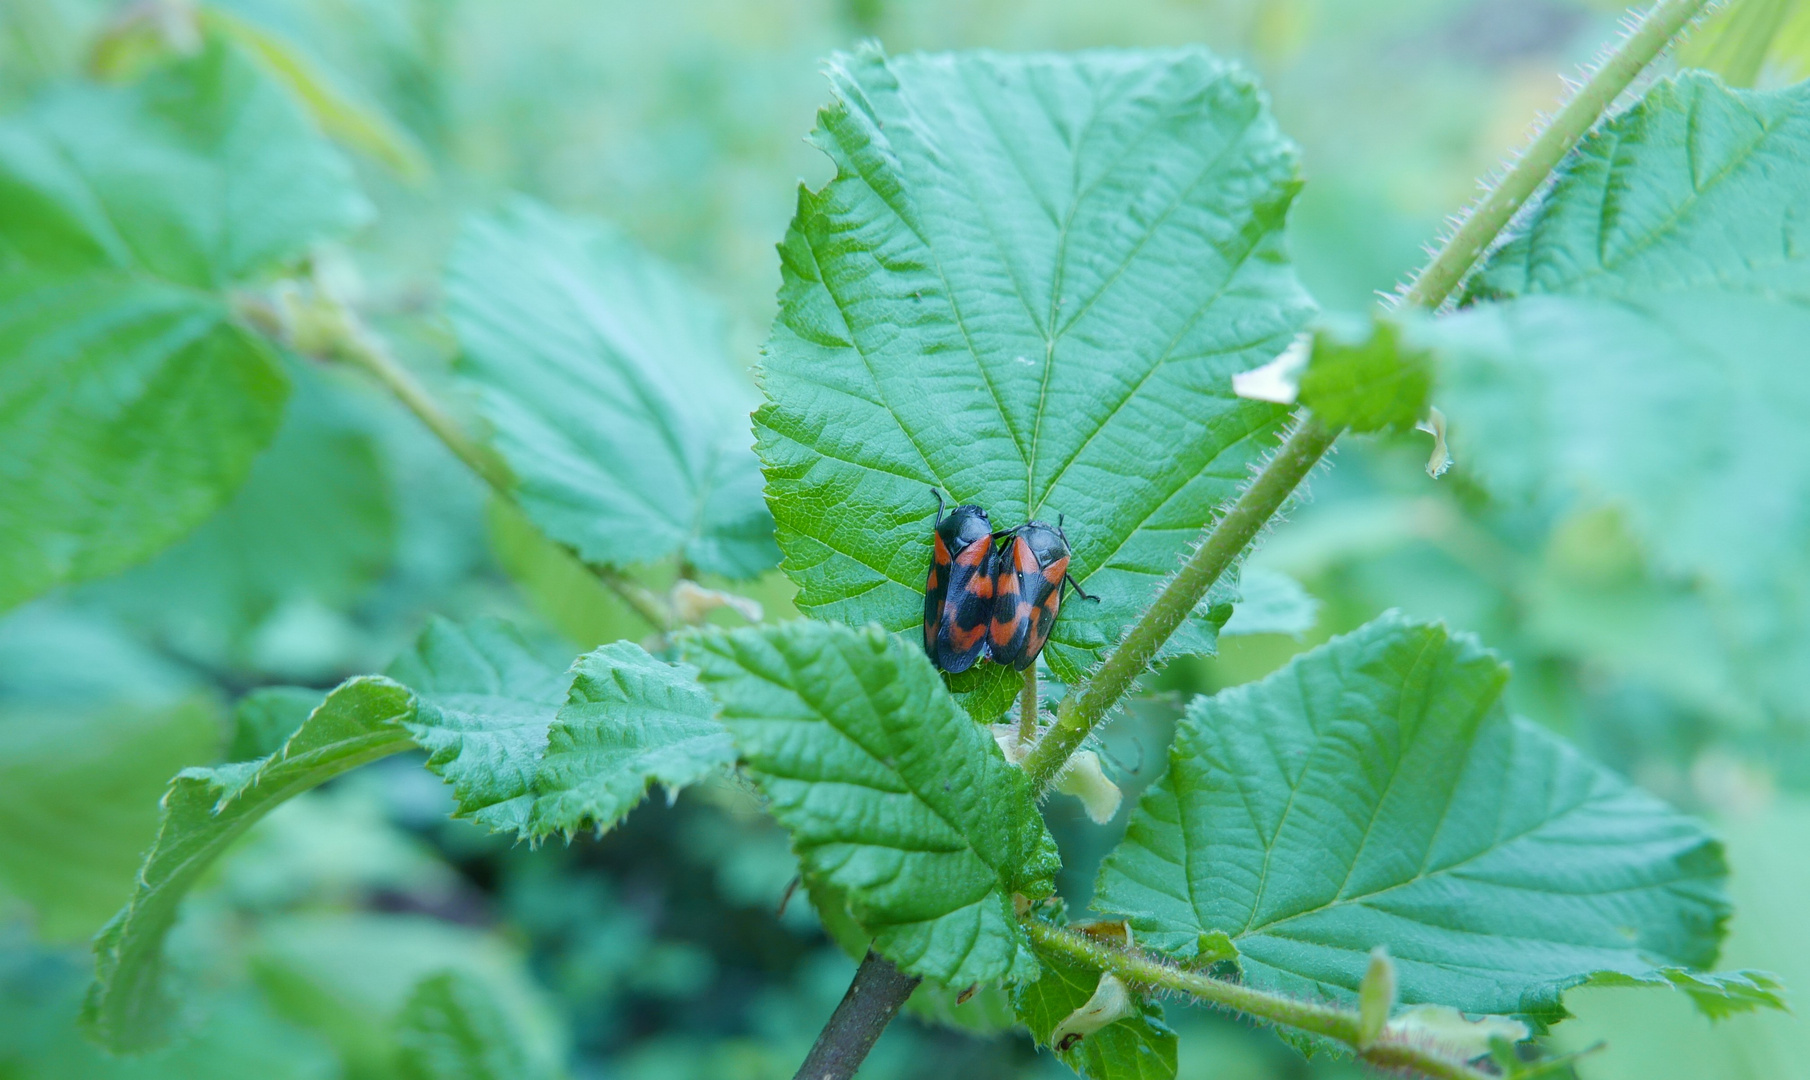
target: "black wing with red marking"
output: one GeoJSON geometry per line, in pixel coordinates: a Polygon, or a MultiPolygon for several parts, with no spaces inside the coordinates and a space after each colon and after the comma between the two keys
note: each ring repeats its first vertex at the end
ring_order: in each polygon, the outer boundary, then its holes
{"type": "Polygon", "coordinates": [[[1006,536],[995,555],[995,594],[987,647],[994,662],[1021,670],[1030,667],[1045,645],[1058,615],[1070,559],[1069,547],[1059,531],[1040,522],[1031,522],[1006,536]]]}
{"type": "Polygon", "coordinates": [[[991,563],[992,540],[990,522],[985,511],[976,505],[963,505],[944,516],[939,513],[934,535],[932,559],[926,586],[924,631],[926,651],[938,668],[955,674],[967,670],[979,659],[985,648],[987,631],[993,608],[994,581],[991,563]]]}

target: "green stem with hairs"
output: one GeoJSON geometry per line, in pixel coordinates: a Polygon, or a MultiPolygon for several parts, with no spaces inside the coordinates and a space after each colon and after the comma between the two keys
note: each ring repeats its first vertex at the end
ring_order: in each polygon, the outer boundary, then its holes
{"type": "Polygon", "coordinates": [[[1709,7],[1712,0],[1665,0],[1652,9],[1535,138],[1504,177],[1467,215],[1463,222],[1402,295],[1402,304],[1434,309],[1442,305],[1521,207],[1543,184],[1552,171],[1636,77],[1709,7]]]}
{"type": "MultiPolygon", "coordinates": [[[[1144,674],[1163,645],[1332,446],[1339,433],[1305,415],[1281,448],[1223,516],[1214,524],[1178,574],[1171,579],[1090,680],[1070,690],[1057,709],[1057,720],[1026,759],[1025,768],[1037,785],[1046,787],[1066,766],[1070,757],[1144,674]]],[[[1712,0],[1664,0],[1647,14],[1544,129],[1493,190],[1473,210],[1406,291],[1401,302],[1431,310],[1441,307],[1528,198],[1542,186],[1558,163],[1623,91],[1704,11],[1712,0]]]]}
{"type": "Polygon", "coordinates": [[[1036,785],[1046,785],[1058,775],[1089,734],[1148,669],[1163,644],[1193,611],[1218,579],[1277,512],[1332,445],[1339,433],[1308,416],[1297,426],[1271,460],[1231,506],[1089,682],[1078,691],[1071,691],[1059,705],[1056,722],[1037,744],[1023,765],[1036,785]]]}
{"type": "Polygon", "coordinates": [[[1021,692],[1018,737],[1021,745],[1029,746],[1037,740],[1039,721],[1038,712],[1039,706],[1037,673],[1035,663],[1025,669],[1023,688],[1021,692]]]}
{"type": "Polygon", "coordinates": [[[1359,1012],[1260,991],[1237,983],[1174,967],[1131,951],[1110,946],[1071,930],[1032,919],[1022,924],[1034,942],[1045,950],[1115,974],[1128,984],[1181,993],[1201,1001],[1344,1043],[1361,1059],[1385,1069],[1410,1070],[1441,1080],[1487,1080],[1492,1075],[1429,1047],[1423,1040],[1409,1040],[1386,1029],[1373,1041],[1362,1043],[1359,1012]]]}
{"type": "MultiPolygon", "coordinates": [[[[520,511],[514,492],[514,479],[503,460],[488,447],[473,439],[422,383],[392,354],[386,343],[343,302],[328,296],[309,297],[306,316],[311,322],[307,336],[297,335],[280,309],[260,297],[241,297],[238,306],[245,321],[268,337],[319,360],[342,362],[361,369],[382,385],[491,489],[495,496],[520,511]]],[[[676,625],[668,605],[653,592],[611,568],[595,565],[583,559],[575,550],[548,537],[593,574],[643,620],[664,635],[676,625]]]]}

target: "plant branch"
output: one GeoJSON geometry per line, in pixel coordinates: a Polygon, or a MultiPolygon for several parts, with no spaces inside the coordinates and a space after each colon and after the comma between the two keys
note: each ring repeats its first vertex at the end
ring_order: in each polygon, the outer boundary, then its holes
{"type": "Polygon", "coordinates": [[[876,1041],[909,997],[921,980],[901,972],[891,963],[870,950],[861,963],[850,986],[795,1075],[795,1080],[844,1080],[853,1077],[876,1041]]]}
{"type": "MultiPolygon", "coordinates": [[[[1167,585],[1090,680],[1071,690],[1057,708],[1057,721],[1029,755],[1024,767],[1040,788],[1055,778],[1092,731],[1147,670],[1160,649],[1332,445],[1339,433],[1305,416],[1276,455],[1210,530],[1183,568],[1167,585]]],[[[1643,18],[1593,74],[1443,246],[1403,295],[1402,303],[1435,309],[1442,305],[1525,202],[1544,183],[1558,163],[1640,73],[1710,4],[1711,0],[1664,0],[1643,18]]]]}
{"type": "MultiPolygon", "coordinates": [[[[275,305],[259,297],[241,297],[238,306],[246,321],[270,338],[317,360],[342,362],[364,370],[395,397],[492,490],[495,496],[520,511],[514,491],[514,480],[504,462],[490,448],[473,439],[433,395],[391,352],[386,342],[343,301],[311,287],[309,295],[298,295],[300,290],[280,295],[275,305]]],[[[675,625],[670,608],[655,593],[611,568],[590,563],[569,546],[550,539],[587,568],[626,605],[663,635],[675,625]]]]}
{"type": "Polygon", "coordinates": [[[1438,1053],[1422,1039],[1411,1040],[1386,1028],[1372,1043],[1361,1045],[1359,1012],[1256,990],[1241,984],[1182,969],[1121,948],[1110,946],[1068,929],[1031,919],[1021,923],[1038,946],[1116,975],[1128,983],[1185,994],[1196,999],[1347,1044],[1359,1058],[1388,1069],[1409,1069],[1440,1080],[1489,1080],[1490,1075],[1462,1061],[1438,1053]]]}
{"type": "Polygon", "coordinates": [[[1442,305],[1529,198],[1540,189],[1554,168],[1641,73],[1708,7],[1713,0],[1665,0],[1650,10],[1536,137],[1498,184],[1475,206],[1437,254],[1401,296],[1401,304],[1436,309],[1442,305]]]}

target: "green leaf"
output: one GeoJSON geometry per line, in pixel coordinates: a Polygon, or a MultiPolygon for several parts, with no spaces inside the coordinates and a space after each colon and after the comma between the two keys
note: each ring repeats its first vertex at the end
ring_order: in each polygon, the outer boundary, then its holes
{"type": "Polygon", "coordinates": [[[226,506],[185,539],[145,564],[81,591],[82,601],[104,606],[177,655],[210,669],[265,671],[276,665],[281,677],[303,680],[347,666],[328,641],[325,650],[297,650],[273,658],[266,632],[302,612],[344,612],[365,594],[396,558],[396,516],[385,466],[376,438],[349,402],[317,375],[302,370],[280,432],[226,506]]]}
{"type": "Polygon", "coordinates": [[[1670,986],[1686,994],[1701,1012],[1713,1020],[1762,1008],[1788,1010],[1784,984],[1772,974],[1759,971],[1721,972],[1698,972],[1667,966],[1644,975],[1610,971],[1595,973],[1586,985],[1593,986],[1670,986]]]}
{"type": "Polygon", "coordinates": [[[1300,377],[1298,399],[1328,425],[1363,432],[1412,429],[1425,413],[1432,384],[1431,351],[1412,337],[1408,327],[1393,319],[1373,317],[1367,324],[1349,325],[1342,321],[1327,320],[1315,328],[1308,366],[1300,377]]]}
{"type": "Polygon", "coordinates": [[[675,791],[735,762],[735,753],[728,734],[714,718],[715,703],[698,683],[694,669],[657,660],[635,645],[621,641],[584,656],[575,665],[570,695],[553,722],[533,786],[535,797],[524,832],[535,840],[556,832],[571,835],[584,829],[606,830],[642,800],[653,782],[675,791]]]}
{"type": "MultiPolygon", "coordinates": [[[[1200,50],[1013,56],[986,53],[888,58],[872,46],[830,62],[836,102],[821,111],[815,139],[838,173],[821,191],[804,190],[782,250],[781,308],[759,377],[767,399],[755,421],[786,572],[800,586],[799,610],[825,618],[904,631],[920,622],[937,486],[951,501],[983,504],[997,528],[1064,515],[1074,552],[1070,573],[1103,601],[1065,605],[1044,655],[1059,678],[1074,680],[1129,626],[1271,442],[1287,410],[1233,396],[1230,376],[1266,362],[1283,348],[1311,308],[1283,252],[1282,224],[1298,181],[1294,147],[1278,132],[1250,76],[1200,50]]],[[[1213,627],[1195,619],[1172,639],[1177,652],[1211,652],[1213,627]]]]}
{"type": "Polygon", "coordinates": [[[401,724],[414,714],[414,698],[404,686],[378,676],[360,676],[338,686],[275,754],[260,760],[210,768],[188,768],[177,774],[164,797],[162,823],[141,869],[135,894],[95,939],[96,977],[83,1010],[83,1022],[105,1046],[118,1051],[149,1048],[166,1040],[174,1004],[161,985],[163,939],[174,921],[181,898],[211,863],[251,825],[283,801],[348,770],[413,746],[401,724]]]}
{"type": "MultiPolygon", "coordinates": [[[[1162,1008],[1151,1000],[1138,1000],[1139,1014],[1117,1021],[1085,1037],[1076,1047],[1056,1055],[1063,1063],[1088,1080],[1173,1080],[1177,1073],[1177,1035],[1164,1024],[1162,1008]]],[[[1063,956],[1039,952],[1042,975],[1035,981],[1021,985],[1014,991],[1014,1007],[1038,1044],[1047,1046],[1056,1027],[1094,994],[1102,972],[1063,956]]]]}
{"type": "Polygon", "coordinates": [[[497,216],[476,219],[466,228],[447,269],[447,306],[463,351],[462,369],[477,387],[498,448],[517,478],[516,498],[539,527],[589,561],[620,567],[679,555],[701,570],[737,578],[754,578],[778,560],[746,421],[755,393],[729,355],[722,316],[715,305],[613,228],[568,218],[522,199],[497,216]]]}
{"type": "MultiPolygon", "coordinates": [[[[1013,1029],[1018,1023],[1008,988],[996,985],[951,986],[925,980],[913,991],[903,1007],[904,1012],[923,1022],[938,1024],[979,1035],[989,1035],[1013,1029]]],[[[821,878],[813,876],[803,880],[803,887],[826,935],[853,961],[859,962],[867,955],[871,938],[848,910],[846,894],[821,878]]]]}
{"type": "Polygon", "coordinates": [[[715,707],[689,668],[665,663],[626,641],[602,647],[567,667],[559,666],[557,645],[532,641],[500,619],[463,625],[434,619],[411,651],[392,664],[389,675],[417,691],[420,709],[408,724],[418,743],[431,751],[427,766],[453,785],[458,815],[529,840],[610,827],[642,800],[653,782],[677,790],[734,761],[730,740],[712,717],[715,707]]]}
{"type": "Polygon", "coordinates": [[[548,741],[548,729],[572,686],[572,671],[562,668],[555,645],[531,640],[508,623],[491,618],[463,625],[432,618],[412,649],[394,661],[385,674],[415,691],[420,707],[407,723],[417,742],[430,752],[428,767],[452,785],[458,816],[469,817],[493,830],[524,831],[532,808],[534,778],[548,741]]]}
{"type": "Polygon", "coordinates": [[[406,1080],[533,1080],[555,1074],[532,1059],[520,1036],[484,986],[466,974],[448,970],[419,982],[403,1008],[397,1022],[398,1070],[406,1080]]]}
{"type": "Polygon", "coordinates": [[[1705,968],[1714,961],[1727,912],[1723,850],[1701,827],[1501,706],[1507,666],[1468,637],[1390,614],[1302,656],[1262,681],[1197,700],[1179,726],[1166,777],[1142,797],[1123,842],[1102,868],[1096,907],[1129,915],[1142,943],[1188,957],[1205,931],[1224,931],[1238,949],[1246,983],[1264,989],[1353,1001],[1372,947],[1386,944],[1397,968],[1401,1002],[1446,1004],[1471,1013],[1523,1014],[1544,1022],[1562,1018],[1561,992],[1607,970],[1648,980],[1665,967],[1705,968]]]}
{"type": "Polygon", "coordinates": [[[0,438],[10,447],[0,506],[0,608],[60,583],[102,576],[141,560],[186,533],[219,506],[244,478],[253,457],[275,434],[287,386],[270,348],[233,324],[223,291],[362,221],[368,212],[343,160],[315,134],[287,97],[230,52],[217,47],[128,88],[69,87],[0,126],[0,438]]]}
{"type": "Polygon", "coordinates": [[[1014,912],[1014,893],[1034,899],[1050,895],[1058,859],[1023,772],[1006,762],[989,733],[958,708],[920,648],[880,630],[796,621],[775,626],[697,633],[686,637],[682,651],[721,706],[721,718],[781,824],[789,830],[806,875],[825,879],[845,894],[852,914],[874,937],[874,947],[906,971],[952,985],[1033,978],[1038,967],[1014,912]]]}
{"type": "Polygon", "coordinates": [[[1558,496],[1620,506],[1662,572],[1704,578],[1719,635],[1728,637],[1762,700],[1787,715],[1808,716],[1800,679],[1810,660],[1810,521],[1800,511],[1810,492],[1810,251],[1810,223],[1801,210],[1810,194],[1810,85],[1772,92],[1734,92],[1707,75],[1688,74],[1654,87],[1640,103],[1582,143],[1521,234],[1492,258],[1470,293],[1475,306],[1434,326],[1443,357],[1439,401],[1451,422],[1456,456],[1499,492],[1513,497],[1558,496]]]}
{"type": "Polygon", "coordinates": [[[142,853],[157,832],[157,802],[173,773],[187,765],[213,759],[220,743],[219,709],[210,698],[197,694],[169,703],[10,703],[0,714],[0,850],[0,886],[33,906],[38,938],[52,942],[90,938],[131,891],[142,853]]]}

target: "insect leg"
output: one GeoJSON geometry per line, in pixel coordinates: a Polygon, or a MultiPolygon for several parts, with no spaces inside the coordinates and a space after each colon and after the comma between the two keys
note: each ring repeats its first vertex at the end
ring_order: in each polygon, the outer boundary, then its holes
{"type": "Polygon", "coordinates": [[[1072,576],[1064,576],[1064,584],[1072,588],[1074,592],[1086,600],[1094,602],[1099,602],[1099,597],[1088,593],[1080,586],[1075,581],[1072,576]]]}

